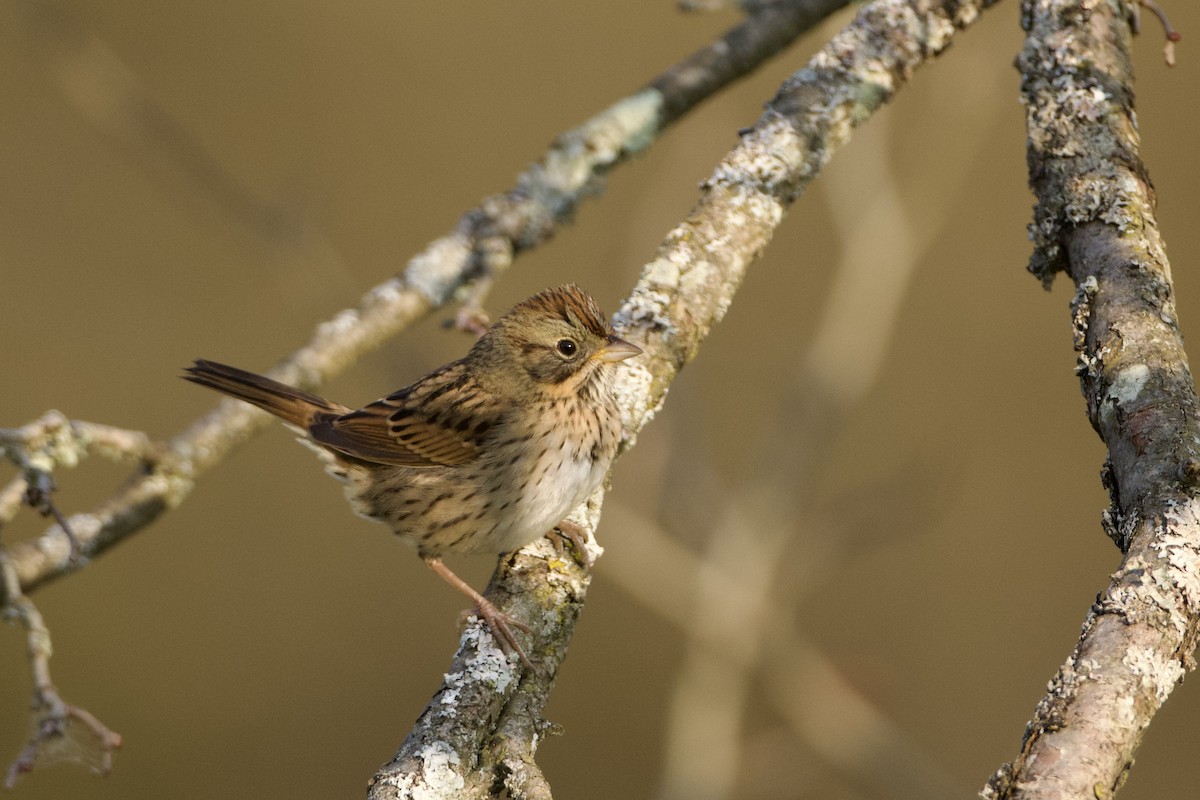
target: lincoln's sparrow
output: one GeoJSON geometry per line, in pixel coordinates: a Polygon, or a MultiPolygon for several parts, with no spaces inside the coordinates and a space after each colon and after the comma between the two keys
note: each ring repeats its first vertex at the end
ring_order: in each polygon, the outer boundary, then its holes
{"type": "Polygon", "coordinates": [[[186,370],[185,378],[261,407],[301,430],[326,463],[328,471],[346,483],[346,494],[357,514],[389,525],[398,536],[415,547],[428,566],[470,598],[505,648],[515,650],[528,667],[529,661],[511,629],[515,624],[441,562],[441,555],[513,551],[546,534],[601,483],[616,453],[622,427],[612,387],[613,364],[642,352],[616,335],[593,299],[580,288],[570,285],[543,291],[515,306],[478,339],[466,357],[441,367],[411,385],[357,411],[255,374],[202,359],[186,370]]]}

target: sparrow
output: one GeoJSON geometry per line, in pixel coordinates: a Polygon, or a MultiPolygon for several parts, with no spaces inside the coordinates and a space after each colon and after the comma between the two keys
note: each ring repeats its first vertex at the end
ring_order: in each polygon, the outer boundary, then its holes
{"type": "Polygon", "coordinates": [[[299,431],[326,463],[327,470],[345,483],[345,493],[355,513],[388,526],[438,575],[469,597],[504,649],[516,653],[527,668],[534,669],[512,628],[526,628],[503,613],[443,564],[442,556],[514,551],[557,529],[568,538],[578,538],[581,529],[563,519],[601,484],[613,463],[623,431],[614,385],[616,364],[643,351],[617,336],[594,299],[574,284],[547,289],[519,303],[486,330],[463,358],[440,367],[410,385],[356,410],[257,374],[208,360],[197,360],[182,377],[265,409],[299,431]]]}

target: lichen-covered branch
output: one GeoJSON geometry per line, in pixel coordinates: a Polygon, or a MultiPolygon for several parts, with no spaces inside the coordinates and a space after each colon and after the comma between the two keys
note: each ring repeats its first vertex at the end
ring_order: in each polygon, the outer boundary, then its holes
{"type": "MultiPolygon", "coordinates": [[[[89,454],[99,454],[114,460],[144,461],[153,457],[156,447],[144,433],[93,423],[68,420],[58,411],[51,411],[19,429],[0,429],[0,453],[22,471],[0,490],[0,531],[25,504],[56,520],[72,563],[82,561],[78,537],[51,500],[56,469],[73,467],[89,454]]],[[[3,785],[10,789],[21,775],[32,770],[40,757],[69,741],[73,747],[92,749],[99,754],[96,769],[105,774],[111,769],[113,750],[121,746],[121,738],[86,709],[66,703],[51,680],[49,662],[52,651],[50,633],[37,606],[22,591],[16,569],[6,547],[0,542],[0,618],[15,620],[24,628],[33,686],[33,731],[25,747],[8,768],[3,785]]]]}
{"type": "MultiPolygon", "coordinates": [[[[793,41],[802,32],[849,0],[787,0],[763,9],[650,82],[646,88],[620,101],[578,127],[559,136],[546,154],[519,177],[515,189],[485,199],[480,206],[464,214],[453,232],[435,241],[410,261],[403,272],[366,293],[357,308],[346,310],[318,327],[310,342],[283,360],[270,374],[278,379],[312,390],[424,315],[462,295],[472,281],[491,278],[508,267],[515,255],[544,241],[571,218],[580,201],[597,192],[607,172],[649,146],[665,128],[710,95],[748,73],[793,41]]],[[[189,496],[195,480],[269,423],[267,415],[239,403],[223,402],[217,409],[170,440],[145,468],[98,508],[69,518],[69,526],[79,541],[74,548],[59,525],[53,526],[34,541],[12,545],[9,554],[25,593],[69,572],[142,528],[189,496]]]]}
{"type": "MultiPolygon", "coordinates": [[[[992,1],[875,0],[800,70],[783,84],[757,123],[743,132],[740,143],[718,165],[690,216],[668,234],[614,320],[620,335],[644,347],[644,356],[621,363],[619,383],[629,443],[659,408],[672,381],[728,307],[749,265],[761,254],[790,205],[861,122],[865,121],[909,79],[914,69],[942,53],[957,31],[969,25],[992,1]]],[[[531,626],[528,651],[541,673],[520,675],[517,663],[498,660],[499,652],[479,625],[469,628],[445,682],[395,756],[374,778],[368,795],[374,800],[420,796],[469,798],[490,796],[498,776],[515,798],[525,796],[513,776],[523,774],[503,759],[513,753],[521,764],[529,763],[543,723],[541,713],[555,672],[565,652],[590,579],[580,563],[550,556],[547,543],[539,542],[501,563],[486,594],[505,612],[531,626]]],[[[592,532],[599,517],[600,492],[574,521],[592,532]]],[[[536,775],[530,786],[543,787],[536,775]]]]}
{"type": "MultiPolygon", "coordinates": [[[[491,797],[494,785],[504,785],[515,799],[549,797],[549,786],[532,760],[537,743],[545,732],[541,711],[550,694],[558,665],[562,662],[591,578],[581,563],[559,551],[545,538],[501,561],[485,594],[501,611],[529,625],[533,646],[525,647],[539,671],[522,673],[520,663],[510,658],[497,646],[486,624],[472,617],[454,660],[442,684],[393,759],[377,772],[369,787],[370,798],[437,797],[454,798],[491,797]]],[[[572,519],[586,530],[595,530],[602,492],[598,492],[572,519]]],[[[600,554],[592,539],[589,558],[600,554]]]]}
{"type": "MultiPolygon", "coordinates": [[[[45,516],[53,516],[58,525],[49,535],[60,534],[66,543],[68,561],[79,566],[84,560],[80,539],[50,497],[55,487],[53,474],[56,469],[74,467],[90,453],[96,453],[114,460],[148,463],[154,459],[159,448],[143,433],[90,422],[69,420],[59,412],[51,410],[38,419],[16,429],[0,429],[0,453],[21,470],[20,474],[0,490],[0,530],[6,525],[23,505],[30,506],[45,516]]],[[[0,602],[7,598],[7,591],[0,594],[0,602]]]]}
{"type": "Polygon", "coordinates": [[[1200,437],[1196,394],[1179,330],[1169,266],[1154,215],[1155,195],[1140,154],[1134,113],[1128,6],[1108,0],[1033,0],[1024,6],[1028,35],[1019,61],[1028,120],[1030,179],[1038,200],[1032,231],[1036,250],[1029,268],[1048,284],[1059,270],[1068,272],[1078,291],[1072,304],[1077,366],[1090,420],[1109,450],[1103,478],[1113,501],[1103,520],[1107,534],[1123,549],[1123,562],[1088,613],[1079,642],[1050,685],[1026,731],[1020,755],[996,773],[981,794],[990,798],[1052,798],[1109,797],[1120,788],[1146,726],[1193,662],[1200,611],[1200,514],[1194,468],[1200,437]]]}

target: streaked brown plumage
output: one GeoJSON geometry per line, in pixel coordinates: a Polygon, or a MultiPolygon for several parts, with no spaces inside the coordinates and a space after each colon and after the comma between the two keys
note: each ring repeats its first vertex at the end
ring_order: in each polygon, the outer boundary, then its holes
{"type": "Polygon", "coordinates": [[[385,524],[416,549],[431,569],[472,598],[502,644],[529,663],[505,616],[441,563],[441,555],[513,551],[546,534],[601,483],[616,453],[622,427],[612,390],[613,364],[642,351],[617,337],[593,299],[577,286],[571,285],[544,290],[514,307],[478,339],[466,357],[436,370],[407,387],[356,411],[253,373],[201,359],[186,371],[184,378],[261,407],[301,430],[327,463],[330,472],[346,482],[346,494],[357,513],[385,524]]]}

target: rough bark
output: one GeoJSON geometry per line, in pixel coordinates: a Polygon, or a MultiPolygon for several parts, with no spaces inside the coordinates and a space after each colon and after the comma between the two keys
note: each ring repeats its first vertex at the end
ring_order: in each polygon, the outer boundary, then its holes
{"type": "Polygon", "coordinates": [[[1121,566],[1088,612],[1078,644],[1052,680],[1027,729],[1020,754],[991,778],[983,797],[1030,798],[1110,797],[1121,786],[1145,728],[1192,662],[1200,613],[1200,506],[1195,495],[1200,431],[1195,390],[1178,326],[1169,265],[1154,215],[1155,195],[1141,156],[1133,102],[1128,7],[1109,0],[1036,0],[1025,4],[1026,44],[1019,60],[1028,121],[1030,182],[1039,200],[1031,233],[1036,249],[1029,268],[1048,285],[1058,271],[1067,272],[1078,289],[1072,305],[1077,367],[1090,420],[1109,450],[1103,478],[1113,502],[1103,518],[1105,530],[1125,554],[1121,566]]]}

